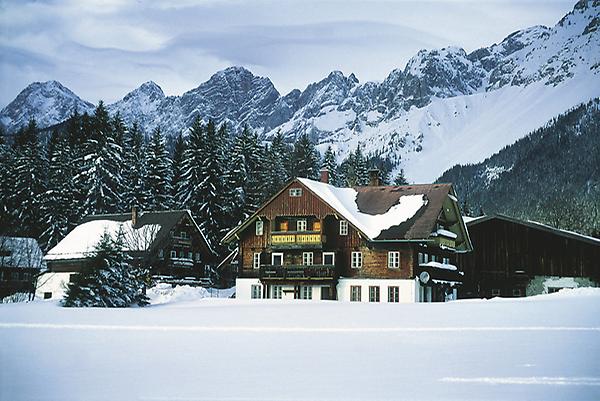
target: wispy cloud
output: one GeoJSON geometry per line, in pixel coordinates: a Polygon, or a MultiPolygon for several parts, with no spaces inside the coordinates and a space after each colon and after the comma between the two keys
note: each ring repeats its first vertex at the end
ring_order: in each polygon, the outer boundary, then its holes
{"type": "Polygon", "coordinates": [[[46,1],[20,1],[0,3],[0,84],[4,90],[0,93],[0,106],[5,106],[27,84],[35,80],[57,79],[89,101],[116,100],[144,81],[154,80],[169,94],[179,94],[196,86],[217,70],[232,65],[243,65],[260,75],[269,76],[282,93],[320,79],[333,69],[354,73],[362,80],[382,80],[391,69],[403,66],[418,49],[458,45],[470,50],[499,41],[514,30],[536,24],[552,25],[572,7],[574,1],[527,1],[500,0],[483,2],[457,1],[415,1],[265,0],[250,1],[174,0],[155,2],[124,0],[46,1]]]}

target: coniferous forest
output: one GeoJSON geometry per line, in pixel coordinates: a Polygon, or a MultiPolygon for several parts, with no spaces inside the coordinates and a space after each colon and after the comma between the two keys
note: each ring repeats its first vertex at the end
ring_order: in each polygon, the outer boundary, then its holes
{"type": "Polygon", "coordinates": [[[128,127],[119,115],[110,116],[101,101],[92,115],[74,113],[66,122],[49,130],[39,130],[34,120],[14,135],[0,134],[0,235],[24,236],[37,238],[45,251],[54,246],[88,214],[127,213],[134,205],[145,211],[190,209],[214,249],[225,252],[219,243],[224,234],[254,212],[258,206],[277,192],[292,177],[319,178],[319,170],[325,166],[330,172],[330,183],[341,186],[366,185],[369,179],[368,169],[374,167],[381,170],[385,182],[389,182],[390,163],[375,156],[365,156],[359,147],[346,159],[338,164],[335,153],[329,147],[322,158],[307,135],[301,135],[293,145],[286,142],[281,134],[276,135],[269,145],[262,144],[256,133],[246,127],[238,133],[230,131],[226,124],[197,118],[186,132],[167,140],[159,128],[146,136],[135,123],[128,127]]]}
{"type": "Polygon", "coordinates": [[[501,213],[526,220],[534,220],[555,227],[600,237],[600,99],[596,98],[555,118],[544,127],[538,129],[480,163],[471,165],[456,166],[446,172],[439,178],[437,182],[452,182],[459,194],[464,214],[475,216],[483,214],[501,213]]]}

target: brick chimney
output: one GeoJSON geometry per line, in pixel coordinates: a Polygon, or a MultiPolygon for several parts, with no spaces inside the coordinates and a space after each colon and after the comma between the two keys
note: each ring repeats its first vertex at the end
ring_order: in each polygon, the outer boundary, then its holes
{"type": "Polygon", "coordinates": [[[136,206],[132,206],[131,213],[131,218],[132,226],[135,227],[137,226],[138,222],[139,214],[138,207],[136,206]]]}
{"type": "Polygon", "coordinates": [[[329,170],[326,168],[322,168],[320,171],[320,181],[324,183],[329,184],[329,170]]]}
{"type": "Polygon", "coordinates": [[[380,174],[380,170],[375,168],[376,169],[370,169],[369,172],[369,186],[379,186],[381,185],[380,174]]]}

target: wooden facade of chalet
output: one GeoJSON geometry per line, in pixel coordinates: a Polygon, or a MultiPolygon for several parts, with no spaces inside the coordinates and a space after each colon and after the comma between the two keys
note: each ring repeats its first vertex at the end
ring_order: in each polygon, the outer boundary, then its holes
{"type": "MultiPolygon", "coordinates": [[[[201,283],[207,283],[213,274],[216,257],[189,211],[185,210],[153,212],[139,212],[134,208],[131,214],[91,215],[84,218],[80,224],[96,221],[103,221],[126,222],[131,220],[133,230],[126,230],[124,234],[126,244],[144,241],[143,237],[152,237],[147,246],[144,250],[136,250],[127,252],[132,258],[132,264],[148,268],[154,277],[164,282],[196,284],[201,283]]],[[[93,255],[91,254],[84,257],[72,258],[68,255],[64,258],[47,258],[48,270],[55,273],[66,272],[78,273],[93,255]]]]}
{"type": "Polygon", "coordinates": [[[43,254],[37,242],[34,238],[0,236],[0,300],[5,297],[18,293],[25,294],[33,294],[35,290],[36,277],[45,267],[43,260],[43,254]]]}
{"type": "MultiPolygon", "coordinates": [[[[436,260],[454,264],[457,250],[466,251],[470,249],[470,243],[455,201],[452,188],[450,184],[420,185],[397,187],[372,186],[354,188],[358,193],[358,206],[367,213],[384,214],[403,195],[423,194],[427,199],[427,205],[423,207],[409,220],[381,232],[378,238],[372,239],[352,224],[341,212],[336,209],[309,185],[310,180],[294,179],[244,223],[226,236],[224,242],[237,241],[239,245],[238,256],[240,268],[240,278],[258,278],[263,286],[262,293],[264,298],[280,297],[273,294],[271,288],[278,285],[293,285],[294,298],[302,298],[302,287],[318,285],[322,288],[320,295],[321,299],[338,299],[336,287],[340,278],[359,279],[403,279],[412,280],[430,267],[420,265],[427,261],[436,260]],[[456,231],[456,238],[431,235],[439,228],[456,231]],[[393,268],[389,268],[391,252],[393,268]]],[[[456,275],[449,272],[431,272],[432,276],[448,274],[448,280],[456,280],[456,275]]],[[[435,300],[443,299],[443,294],[434,295],[435,300]]]]}
{"type": "Polygon", "coordinates": [[[501,215],[479,217],[467,223],[469,232],[475,250],[469,254],[459,255],[458,261],[465,273],[465,281],[460,296],[465,297],[515,297],[556,291],[561,288],[561,279],[573,278],[573,282],[583,285],[600,285],[600,239],[589,237],[566,231],[556,229],[539,223],[524,221],[501,215]]]}

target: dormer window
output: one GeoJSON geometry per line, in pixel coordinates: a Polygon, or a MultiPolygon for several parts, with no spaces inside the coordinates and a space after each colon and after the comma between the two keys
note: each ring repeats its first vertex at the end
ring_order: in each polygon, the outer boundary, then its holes
{"type": "Polygon", "coordinates": [[[258,236],[262,236],[263,234],[264,225],[263,221],[259,220],[257,220],[255,224],[255,234],[258,236]]]}
{"type": "Polygon", "coordinates": [[[289,196],[292,197],[301,197],[302,195],[302,188],[291,188],[289,191],[289,196]]]}

